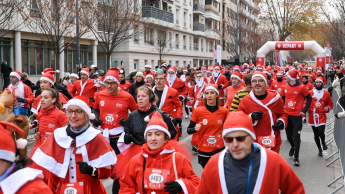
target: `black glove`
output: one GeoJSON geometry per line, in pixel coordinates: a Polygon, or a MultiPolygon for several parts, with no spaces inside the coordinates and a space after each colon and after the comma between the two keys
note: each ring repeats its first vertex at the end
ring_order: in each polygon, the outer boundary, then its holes
{"type": "Polygon", "coordinates": [[[127,120],[128,119],[121,119],[119,124],[122,126],[125,126],[125,124],[127,120]]]}
{"type": "Polygon", "coordinates": [[[284,125],[283,121],[279,120],[277,121],[276,121],[275,125],[272,126],[272,127],[274,131],[278,131],[282,129],[284,126],[284,125]]]}
{"type": "Polygon", "coordinates": [[[333,115],[335,116],[335,118],[339,119],[337,114],[333,115]]]}
{"type": "Polygon", "coordinates": [[[167,192],[169,192],[169,194],[176,194],[181,192],[182,190],[182,188],[178,182],[172,181],[171,182],[167,182],[163,184],[165,185],[164,190],[167,192]]]}
{"type": "Polygon", "coordinates": [[[26,103],[28,101],[25,99],[21,98],[17,98],[17,101],[22,103],[26,103]]]}
{"type": "Polygon", "coordinates": [[[181,124],[182,123],[182,119],[180,118],[175,117],[172,121],[175,126],[178,124],[181,124]]]}
{"type": "Polygon", "coordinates": [[[256,120],[260,120],[262,117],[263,112],[261,111],[254,111],[251,115],[251,116],[253,122],[256,120]]]}
{"type": "Polygon", "coordinates": [[[92,122],[93,126],[96,128],[102,124],[102,123],[101,119],[97,118],[95,119],[93,119],[92,122]]]}
{"type": "Polygon", "coordinates": [[[184,97],[183,96],[179,96],[180,101],[183,101],[184,99],[184,97]]]}
{"type": "Polygon", "coordinates": [[[32,126],[33,124],[32,128],[34,128],[38,126],[38,122],[37,121],[33,121],[32,126]]]}
{"type": "Polygon", "coordinates": [[[131,133],[125,133],[124,138],[124,142],[125,144],[129,144],[133,141],[133,137],[132,137],[131,133]]]}
{"type": "Polygon", "coordinates": [[[221,84],[219,86],[218,84],[218,89],[220,89],[224,86],[221,84]]]}
{"type": "MultiPolygon", "coordinates": [[[[79,164],[79,169],[80,173],[85,174],[92,176],[94,169],[94,167],[90,166],[85,162],[80,161],[76,163],[79,164]]],[[[97,170],[96,168],[96,170],[95,173],[97,170]]]]}

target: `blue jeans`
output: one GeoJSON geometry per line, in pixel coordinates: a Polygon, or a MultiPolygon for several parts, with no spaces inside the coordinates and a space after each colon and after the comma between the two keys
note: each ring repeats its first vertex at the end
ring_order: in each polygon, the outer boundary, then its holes
{"type": "Polygon", "coordinates": [[[28,108],[26,108],[16,105],[14,105],[13,108],[13,112],[15,115],[16,116],[20,115],[18,114],[27,115],[28,111],[28,108]]]}

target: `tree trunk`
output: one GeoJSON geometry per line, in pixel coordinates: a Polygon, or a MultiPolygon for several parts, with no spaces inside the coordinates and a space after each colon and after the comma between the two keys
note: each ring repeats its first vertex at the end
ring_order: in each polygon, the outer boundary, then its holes
{"type": "Polygon", "coordinates": [[[108,67],[108,69],[111,68],[111,60],[110,62],[111,58],[110,60],[111,56],[111,52],[107,52],[106,55],[106,67],[108,67]]]}

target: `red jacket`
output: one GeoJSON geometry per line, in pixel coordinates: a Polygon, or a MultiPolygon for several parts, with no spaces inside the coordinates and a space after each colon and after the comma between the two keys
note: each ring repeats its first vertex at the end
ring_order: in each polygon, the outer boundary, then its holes
{"type": "Polygon", "coordinates": [[[155,76],[155,72],[154,71],[150,71],[150,73],[147,73],[146,70],[143,74],[146,79],[147,74],[148,75],[149,74],[153,76],[154,77],[155,76]]]}
{"type": "MultiPolygon", "coordinates": [[[[181,97],[186,98],[186,96],[188,92],[188,87],[186,87],[184,82],[179,78],[176,77],[175,81],[174,82],[171,87],[172,88],[176,90],[178,92],[179,96],[183,96],[181,97]]],[[[166,85],[170,87],[168,81],[166,81],[166,85]]]]}
{"type": "Polygon", "coordinates": [[[271,84],[270,89],[275,90],[281,95],[282,95],[282,91],[285,84],[286,86],[286,81],[284,80],[281,82],[277,82],[279,81],[275,80],[271,82],[271,84]]]}
{"type": "Polygon", "coordinates": [[[66,88],[74,98],[75,93],[70,92],[72,91],[73,85],[72,84],[68,84],[66,87],[66,88]]]}
{"type": "Polygon", "coordinates": [[[212,76],[211,80],[211,84],[223,85],[222,86],[219,90],[218,88],[219,92],[219,97],[220,99],[224,99],[225,97],[224,89],[225,89],[229,86],[229,82],[228,82],[226,77],[224,75],[220,75],[217,80],[218,81],[214,81],[214,76],[212,76]]]}
{"type": "Polygon", "coordinates": [[[119,84],[119,86],[121,89],[122,90],[126,92],[130,92],[129,91],[131,84],[130,82],[126,82],[123,84],[119,84]]]}
{"type": "Polygon", "coordinates": [[[308,125],[317,127],[322,125],[326,125],[327,117],[326,113],[328,113],[333,107],[333,102],[329,92],[323,89],[320,94],[322,97],[319,99],[316,98],[318,97],[314,94],[318,91],[315,89],[314,89],[310,91],[309,92],[312,97],[312,101],[308,111],[309,113],[308,125]],[[328,107],[328,111],[323,110],[325,109],[323,108],[328,107]]]}
{"type": "Polygon", "coordinates": [[[30,104],[34,102],[35,98],[34,94],[32,92],[31,88],[25,84],[24,84],[20,81],[18,85],[18,90],[18,92],[16,92],[17,89],[15,89],[14,88],[15,94],[11,91],[13,91],[12,84],[9,85],[8,88],[11,92],[15,99],[15,103],[17,101],[16,98],[22,98],[27,100],[27,102],[25,102],[22,106],[22,103],[18,103],[23,107],[26,108],[30,108],[30,104]]]}
{"type": "Polygon", "coordinates": [[[93,103],[93,100],[95,92],[97,91],[97,87],[94,86],[94,82],[93,79],[89,79],[85,82],[87,83],[82,83],[82,81],[80,80],[76,81],[73,85],[72,89],[70,92],[71,94],[75,94],[75,96],[80,96],[78,95],[84,96],[88,98],[89,98],[89,103],[90,107],[93,103]]]}
{"type": "MultiPolygon", "coordinates": [[[[167,87],[166,85],[163,91],[162,98],[159,105],[157,105],[160,109],[167,113],[173,118],[177,117],[178,118],[182,118],[183,113],[182,104],[178,97],[179,96],[177,91],[175,89],[167,87]]],[[[156,87],[153,87],[153,91],[155,91],[156,87]]]]}
{"type": "Polygon", "coordinates": [[[193,112],[197,107],[203,106],[203,96],[205,88],[205,84],[207,83],[204,83],[200,88],[196,85],[195,85],[189,89],[189,93],[191,101],[193,98],[194,102],[192,108],[193,112]]]}

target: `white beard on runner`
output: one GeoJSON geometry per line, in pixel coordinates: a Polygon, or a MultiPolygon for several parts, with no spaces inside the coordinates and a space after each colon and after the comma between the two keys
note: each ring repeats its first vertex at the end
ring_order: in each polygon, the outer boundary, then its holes
{"type": "Polygon", "coordinates": [[[169,83],[169,85],[171,88],[176,78],[176,74],[172,75],[168,75],[168,78],[167,79],[169,83]]]}
{"type": "Polygon", "coordinates": [[[204,83],[204,79],[200,78],[201,79],[196,79],[196,83],[198,87],[201,87],[204,83]]]}

